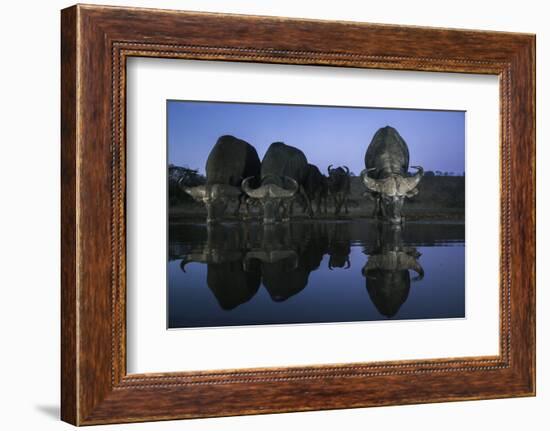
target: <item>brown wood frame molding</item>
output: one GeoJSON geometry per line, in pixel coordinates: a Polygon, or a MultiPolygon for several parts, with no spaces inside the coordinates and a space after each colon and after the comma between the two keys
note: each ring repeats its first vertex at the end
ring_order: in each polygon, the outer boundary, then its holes
{"type": "Polygon", "coordinates": [[[62,11],[61,41],[62,57],[61,127],[62,131],[62,236],[61,419],[76,425],[328,409],[535,395],[535,35],[442,29],[159,10],[77,5],[62,11]],[[319,366],[127,375],[126,371],[125,284],[125,137],[126,59],[130,56],[192,59],[491,74],[500,76],[501,161],[500,355],[493,357],[442,358],[433,360],[342,364],[319,366]]]}

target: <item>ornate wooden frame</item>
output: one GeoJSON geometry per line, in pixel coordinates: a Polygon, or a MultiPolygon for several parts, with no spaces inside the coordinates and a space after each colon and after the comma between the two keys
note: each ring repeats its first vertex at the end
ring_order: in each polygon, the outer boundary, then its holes
{"type": "Polygon", "coordinates": [[[62,53],[62,116],[62,376],[61,419],[77,425],[358,407],[535,395],[535,35],[382,25],[204,13],[77,5],[62,11],[61,43],[62,53]],[[492,74],[500,76],[501,135],[501,210],[500,355],[492,357],[445,358],[433,360],[343,364],[322,366],[127,375],[125,363],[125,66],[128,56],[136,56],[410,70],[492,74]]]}

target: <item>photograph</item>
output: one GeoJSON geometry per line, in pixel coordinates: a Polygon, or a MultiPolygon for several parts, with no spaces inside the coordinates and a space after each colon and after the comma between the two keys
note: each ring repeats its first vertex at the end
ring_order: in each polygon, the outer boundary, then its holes
{"type": "Polygon", "coordinates": [[[301,105],[179,100],[166,101],[168,218],[167,307],[167,329],[382,321],[465,318],[465,111],[342,106],[301,105]]]}

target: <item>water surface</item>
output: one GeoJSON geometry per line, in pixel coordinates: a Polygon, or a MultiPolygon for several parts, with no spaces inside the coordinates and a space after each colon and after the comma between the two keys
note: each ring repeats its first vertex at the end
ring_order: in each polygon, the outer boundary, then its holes
{"type": "Polygon", "coordinates": [[[212,327],[244,325],[316,323],[412,319],[459,318],[465,317],[464,224],[444,222],[409,222],[400,230],[365,220],[341,221],[294,221],[267,227],[259,223],[229,223],[210,228],[200,223],[179,223],[169,225],[168,300],[168,328],[212,327]]]}

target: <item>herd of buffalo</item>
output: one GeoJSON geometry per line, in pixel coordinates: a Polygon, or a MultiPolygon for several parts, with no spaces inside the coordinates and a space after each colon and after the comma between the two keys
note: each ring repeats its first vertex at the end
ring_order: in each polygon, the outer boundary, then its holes
{"type": "MultiPolygon", "coordinates": [[[[350,170],[345,166],[328,168],[328,176],[323,175],[318,167],[309,163],[305,155],[300,149],[278,142],[271,144],[261,161],[256,150],[251,144],[230,135],[224,135],[219,138],[209,154],[206,164],[206,184],[192,187],[180,182],[179,186],[195,200],[204,203],[207,211],[207,223],[214,223],[222,219],[230,203],[236,203],[236,214],[244,204],[247,216],[255,206],[261,210],[264,225],[280,221],[288,221],[293,213],[293,206],[296,201],[308,216],[327,211],[327,200],[332,200],[335,214],[348,213],[348,200],[351,189],[350,170]]],[[[414,197],[418,192],[417,186],[423,175],[422,167],[415,166],[416,174],[409,174],[409,152],[407,144],[394,127],[386,126],[376,132],[364,155],[365,168],[361,173],[361,179],[365,189],[365,194],[375,201],[374,217],[394,225],[403,223],[402,210],[405,197],[414,197]]]]}

